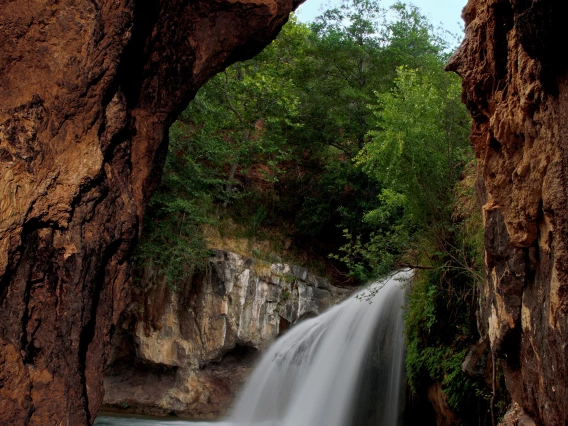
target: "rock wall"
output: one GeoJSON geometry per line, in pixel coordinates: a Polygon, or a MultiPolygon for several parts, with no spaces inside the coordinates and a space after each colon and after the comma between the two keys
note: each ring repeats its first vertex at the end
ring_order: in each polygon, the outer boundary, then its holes
{"type": "Polygon", "coordinates": [[[114,337],[112,360],[104,380],[105,388],[104,408],[108,410],[159,415],[173,414],[194,419],[214,419],[227,412],[247,376],[256,357],[286,329],[304,318],[316,316],[345,297],[349,291],[331,286],[326,279],[314,276],[304,268],[285,264],[274,264],[243,258],[236,254],[218,250],[209,263],[209,270],[174,289],[169,289],[148,268],[140,286],[142,299],[134,310],[133,321],[126,320],[124,329],[114,337]]]}
{"type": "Polygon", "coordinates": [[[559,49],[568,39],[568,27],[565,22],[568,3],[558,0],[470,0],[462,12],[467,28],[465,41],[450,61],[448,69],[455,71],[463,78],[463,99],[473,118],[471,140],[478,162],[478,195],[483,208],[485,235],[486,282],[480,298],[479,323],[482,335],[489,336],[492,351],[500,359],[505,371],[506,386],[513,399],[512,411],[506,419],[521,418],[513,414],[522,412],[523,424],[568,425],[567,369],[568,365],[568,145],[568,57],[559,49]]]}
{"type": "Polygon", "coordinates": [[[236,60],[249,58],[272,40],[300,0],[100,0],[22,1],[7,0],[0,2],[0,425],[82,425],[92,423],[103,399],[102,370],[106,360],[114,326],[129,298],[130,262],[147,202],[158,182],[167,146],[167,129],[206,80],[236,60]]]}

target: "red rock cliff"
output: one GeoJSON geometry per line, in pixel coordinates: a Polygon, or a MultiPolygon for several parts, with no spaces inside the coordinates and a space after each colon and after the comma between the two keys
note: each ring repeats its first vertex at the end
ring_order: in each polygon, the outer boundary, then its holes
{"type": "Polygon", "coordinates": [[[500,359],[505,370],[506,385],[514,400],[538,425],[568,425],[567,368],[568,364],[568,58],[562,50],[568,40],[568,27],[565,22],[568,4],[561,0],[470,0],[463,12],[466,28],[466,39],[448,66],[463,78],[463,98],[474,119],[471,139],[479,164],[478,193],[482,202],[485,225],[486,284],[480,300],[480,323],[483,333],[489,336],[493,352],[500,359]]]}
{"type": "Polygon", "coordinates": [[[167,128],[204,82],[233,61],[250,57],[273,39],[291,11],[302,0],[33,0],[23,1],[3,0],[0,6],[0,425],[84,425],[92,422],[102,402],[102,372],[114,326],[129,297],[130,262],[146,204],[157,182],[167,147],[167,128]]]}

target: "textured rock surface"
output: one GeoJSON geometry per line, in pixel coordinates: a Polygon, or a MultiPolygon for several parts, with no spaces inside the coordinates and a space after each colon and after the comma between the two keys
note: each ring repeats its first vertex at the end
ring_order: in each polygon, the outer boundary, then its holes
{"type": "Polygon", "coordinates": [[[0,1],[0,366],[0,425],[81,425],[91,423],[103,399],[102,373],[114,324],[128,300],[129,265],[145,206],[158,180],[167,146],[166,137],[169,125],[207,79],[233,61],[251,56],[269,42],[301,0],[107,0],[17,1],[0,1]]]}
{"type": "Polygon", "coordinates": [[[105,379],[105,408],[150,414],[173,414],[193,418],[216,418],[230,408],[236,394],[249,372],[256,355],[274,341],[279,334],[301,319],[317,315],[344,298],[348,291],[331,286],[326,279],[311,275],[305,268],[283,264],[271,264],[241,257],[227,251],[218,251],[211,261],[209,272],[171,291],[164,285],[155,282],[156,277],[148,272],[141,285],[150,289],[143,294],[143,311],[127,330],[115,338],[113,358],[105,379]]]}
{"type": "Polygon", "coordinates": [[[449,406],[446,395],[443,391],[440,383],[434,383],[428,388],[427,395],[429,401],[434,409],[436,420],[436,425],[441,426],[458,426],[462,423],[458,417],[453,412],[449,406]]]}
{"type": "Polygon", "coordinates": [[[489,336],[492,349],[504,367],[507,389],[524,414],[524,425],[530,417],[539,425],[566,425],[568,421],[567,369],[568,365],[568,181],[567,167],[568,113],[568,57],[556,48],[568,39],[568,27],[565,22],[568,3],[554,0],[470,0],[463,11],[466,28],[466,39],[447,67],[463,77],[463,98],[474,119],[471,139],[479,165],[478,193],[483,207],[485,225],[486,283],[480,299],[480,324],[482,334],[489,336]]]}
{"type": "Polygon", "coordinates": [[[500,426],[536,426],[534,421],[528,416],[524,412],[522,408],[517,403],[513,403],[509,410],[508,410],[500,424],[500,426]]]}

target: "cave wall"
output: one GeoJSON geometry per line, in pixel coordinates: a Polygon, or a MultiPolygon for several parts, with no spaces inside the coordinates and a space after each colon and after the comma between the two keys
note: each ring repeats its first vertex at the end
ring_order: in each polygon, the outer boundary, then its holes
{"type": "Polygon", "coordinates": [[[250,57],[271,41],[300,0],[29,0],[25,2],[10,0],[0,2],[0,425],[82,425],[92,423],[103,399],[103,370],[115,324],[129,300],[130,263],[146,205],[159,179],[167,147],[167,129],[205,81],[234,61],[250,57]]]}
{"type": "Polygon", "coordinates": [[[512,397],[514,411],[521,414],[508,416],[511,426],[524,417],[525,424],[552,425],[568,425],[567,369],[568,365],[568,163],[568,57],[560,50],[568,39],[568,26],[564,23],[568,10],[568,3],[558,0],[469,0],[462,13],[466,26],[466,39],[449,62],[448,69],[457,72],[463,79],[463,99],[473,118],[471,140],[478,162],[478,195],[482,205],[485,229],[485,267],[486,281],[479,300],[479,325],[482,335],[489,335],[492,351],[504,366],[506,385],[512,397]]]}

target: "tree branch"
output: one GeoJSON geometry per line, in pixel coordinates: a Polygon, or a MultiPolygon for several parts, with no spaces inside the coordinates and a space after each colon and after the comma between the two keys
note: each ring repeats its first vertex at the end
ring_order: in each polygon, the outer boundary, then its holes
{"type": "Polygon", "coordinates": [[[429,270],[436,269],[436,267],[420,265],[415,265],[404,263],[399,263],[398,266],[402,268],[416,269],[423,270],[429,270]]]}

